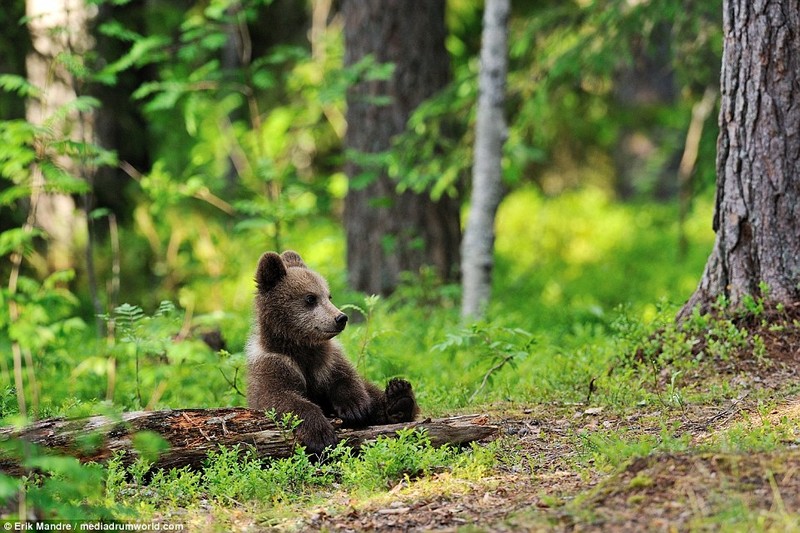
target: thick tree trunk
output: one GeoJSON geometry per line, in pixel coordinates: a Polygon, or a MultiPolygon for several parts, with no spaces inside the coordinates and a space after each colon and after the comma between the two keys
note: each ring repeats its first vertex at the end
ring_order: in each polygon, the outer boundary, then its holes
{"type": "Polygon", "coordinates": [[[490,299],[495,235],[494,228],[496,212],[503,195],[502,174],[502,153],[507,131],[504,109],[507,66],[507,24],[510,11],[510,0],[487,0],[484,11],[480,66],[479,89],[473,171],[473,184],[470,211],[463,242],[462,257],[463,286],[462,317],[477,316],[483,312],[490,299]]]}
{"type": "MultiPolygon", "coordinates": [[[[348,90],[347,131],[345,141],[347,149],[362,154],[375,154],[388,150],[394,136],[404,131],[408,118],[417,106],[445,86],[449,80],[449,57],[445,48],[444,0],[345,0],[342,7],[345,23],[345,63],[352,66],[370,54],[378,63],[394,63],[395,69],[390,79],[383,81],[361,81],[348,90]]],[[[396,191],[396,185],[381,168],[367,186],[358,186],[359,177],[365,170],[352,160],[345,166],[352,183],[345,202],[344,219],[347,237],[347,259],[350,285],[358,290],[378,294],[388,294],[396,287],[401,271],[418,271],[422,265],[433,265],[444,280],[454,279],[459,263],[460,224],[458,200],[445,195],[435,202],[426,194],[396,191]]]]}
{"type": "Polygon", "coordinates": [[[800,13],[795,0],[772,1],[726,0],[724,4],[724,25],[725,37],[721,81],[720,137],[718,141],[716,210],[713,225],[717,234],[715,244],[698,287],[678,316],[685,319],[697,305],[704,311],[722,295],[735,306],[747,295],[765,297],[768,302],[786,304],[800,301],[800,54],[800,13]],[[766,284],[767,290],[761,291],[761,283],[766,284]]]}
{"type": "MultiPolygon", "coordinates": [[[[79,419],[67,419],[59,418],[40,421],[21,430],[13,428],[0,428],[0,441],[17,438],[56,453],[74,456],[83,462],[91,461],[104,462],[118,452],[123,453],[123,463],[131,463],[137,456],[131,441],[135,433],[143,431],[155,432],[165,439],[170,447],[162,452],[151,468],[199,468],[209,452],[221,446],[250,445],[262,458],[286,458],[294,453],[296,443],[291,431],[281,430],[261,412],[242,408],[220,408],[153,411],[125,413],[118,419],[101,416],[79,419]]],[[[473,415],[356,429],[338,429],[339,438],[356,449],[381,435],[393,436],[398,429],[407,428],[424,429],[435,447],[445,444],[461,445],[492,436],[499,428],[486,423],[487,418],[473,415]]],[[[12,475],[23,475],[25,471],[18,458],[0,454],[0,472],[12,475]]]]}

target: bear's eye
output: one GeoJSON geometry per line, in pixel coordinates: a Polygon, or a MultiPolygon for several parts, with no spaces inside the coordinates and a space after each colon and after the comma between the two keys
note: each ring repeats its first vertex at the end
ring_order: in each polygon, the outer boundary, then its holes
{"type": "Polygon", "coordinates": [[[304,300],[307,305],[312,306],[316,304],[317,303],[317,299],[316,295],[310,294],[309,294],[305,296],[304,300]]]}

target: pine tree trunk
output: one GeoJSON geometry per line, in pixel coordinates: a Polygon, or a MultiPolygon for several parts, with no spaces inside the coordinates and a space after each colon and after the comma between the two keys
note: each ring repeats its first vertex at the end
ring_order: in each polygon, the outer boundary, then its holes
{"type": "MultiPolygon", "coordinates": [[[[391,79],[383,81],[360,81],[348,91],[347,130],[345,141],[347,149],[362,154],[377,154],[390,148],[392,137],[404,131],[409,116],[419,104],[445,86],[449,80],[449,57],[445,48],[444,0],[345,0],[342,7],[345,23],[345,63],[352,66],[370,54],[378,63],[393,63],[395,68],[391,79]]],[[[365,170],[352,160],[345,165],[351,185],[345,204],[344,219],[347,237],[347,260],[350,284],[354,289],[377,294],[388,294],[397,286],[399,275],[402,271],[418,271],[422,265],[433,265],[444,280],[454,279],[459,263],[460,224],[458,200],[445,195],[436,202],[426,194],[396,191],[396,185],[382,169],[366,186],[358,186],[359,177],[365,170]]]]}
{"type": "Polygon", "coordinates": [[[800,54],[800,11],[795,0],[772,1],[726,0],[724,4],[724,25],[725,37],[721,81],[720,136],[718,140],[716,208],[713,225],[717,234],[715,244],[698,287],[679,315],[679,320],[686,318],[696,306],[705,311],[722,295],[736,307],[746,295],[761,296],[771,303],[791,303],[800,301],[800,54]]]}
{"type": "Polygon", "coordinates": [[[462,317],[477,316],[482,313],[490,298],[495,234],[494,229],[496,212],[502,197],[502,150],[507,134],[506,122],[504,114],[505,90],[507,67],[507,25],[510,9],[510,0],[487,0],[484,12],[477,116],[473,171],[473,185],[470,211],[464,237],[462,253],[463,286],[462,317]]]}

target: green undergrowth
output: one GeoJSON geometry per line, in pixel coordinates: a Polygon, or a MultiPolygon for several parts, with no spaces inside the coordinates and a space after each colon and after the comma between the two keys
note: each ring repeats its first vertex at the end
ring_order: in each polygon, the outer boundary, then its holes
{"type": "MultiPolygon", "coordinates": [[[[548,198],[531,189],[520,189],[508,197],[499,210],[495,279],[492,304],[484,322],[464,325],[459,317],[460,287],[441,283],[430,270],[409,274],[394,295],[384,299],[347,290],[341,229],[329,221],[297,223],[284,246],[301,252],[306,262],[329,279],[335,303],[351,315],[351,323],[339,338],[353,362],[369,378],[380,383],[400,374],[412,381],[423,411],[433,414],[499,401],[596,401],[619,405],[646,399],[618,360],[642,334],[672,320],[679,304],[689,296],[701,272],[713,235],[707,225],[712,205],[700,199],[684,227],[690,246],[679,255],[677,213],[674,206],[651,204],[626,205],[613,202],[603,193],[590,189],[548,198]]],[[[244,233],[237,252],[231,252],[232,241],[213,253],[236,257],[217,289],[209,290],[210,279],[188,280],[178,292],[161,294],[161,304],[153,304],[154,294],[116,306],[98,319],[85,312],[86,305],[68,290],[74,275],[62,272],[42,282],[21,278],[17,298],[22,316],[12,325],[0,321],[0,352],[6,355],[0,368],[0,419],[16,416],[19,397],[11,359],[11,341],[15,339],[34,364],[21,377],[28,416],[82,415],[108,408],[120,410],[243,405],[246,386],[244,347],[251,324],[254,267],[261,252],[244,233]],[[224,350],[211,349],[200,340],[208,333],[218,333],[225,342],[224,350]],[[107,334],[96,335],[95,324],[107,334]]]]}
{"type": "MultiPolygon", "coordinates": [[[[398,375],[411,380],[424,417],[460,412],[493,412],[494,406],[535,407],[545,420],[587,418],[590,411],[614,420],[636,419],[643,432],[619,423],[564,429],[567,464],[581,480],[618,471],[635,458],[702,450],[718,452],[778,449],[794,437],[791,422],[735,424],[700,443],[681,430],[694,406],[730,404],[744,393],[730,375],[710,371],[744,355],[757,362],[765,357],[764,339],[750,333],[738,316],[727,316],[725,301],[710,315],[694,314],[679,328],[673,318],[699,278],[713,235],[707,225],[712,205],[699,201],[685,227],[690,247],[679,255],[676,209],[663,205],[620,205],[591,189],[548,198],[525,188],[506,199],[499,213],[493,302],[484,321],[465,323],[459,318],[460,287],[441,283],[430,270],[409,274],[395,294],[383,299],[346,290],[342,235],[334,224],[319,222],[286,236],[286,248],[295,249],[330,281],[334,302],[352,317],[340,340],[358,370],[377,383],[398,375]]],[[[16,325],[0,324],[0,348],[6,354],[13,338],[32,356],[33,370],[21,376],[25,389],[18,395],[10,357],[0,369],[0,418],[4,425],[22,425],[34,417],[111,415],[130,410],[244,405],[246,382],[244,347],[251,321],[252,270],[260,253],[246,239],[216,307],[207,307],[199,296],[208,289],[208,279],[186,284],[177,294],[163,296],[161,305],[126,303],[97,318],[81,312],[84,306],[68,289],[70,273],[42,282],[21,279],[17,299],[25,309],[16,325]],[[226,345],[214,350],[201,340],[207,332],[219,332],[226,345]],[[96,319],[108,334],[98,337],[93,330],[96,319]],[[20,397],[25,398],[26,416],[20,411],[20,397]]],[[[363,501],[425,486],[441,493],[452,480],[481,480],[503,464],[527,464],[532,470],[548,454],[534,455],[504,444],[434,449],[424,435],[404,431],[395,439],[380,439],[356,454],[340,446],[319,463],[299,452],[286,460],[263,462],[244,447],[214,451],[200,470],[151,471],[145,459],[129,465],[117,457],[106,465],[82,465],[69,458],[34,459],[45,475],[0,478],[1,515],[16,516],[22,506],[64,519],[82,513],[102,517],[227,516],[242,508],[258,524],[271,525],[315,506],[338,509],[363,501]]],[[[745,305],[749,322],[769,319],[760,300],[745,305]]],[[[750,398],[767,410],[770,399],[750,389],[750,398]]]]}
{"type": "Polygon", "coordinates": [[[248,446],[221,447],[209,453],[199,469],[184,468],[165,470],[152,470],[152,462],[141,453],[131,464],[119,453],[102,466],[92,463],[82,466],[74,459],[31,454],[20,449],[14,453],[6,442],[5,453],[25,455],[26,466],[40,468],[43,474],[34,474],[18,479],[0,474],[0,494],[6,503],[1,510],[6,518],[19,519],[21,507],[8,505],[18,494],[26,494],[25,507],[42,519],[73,520],[89,516],[107,519],[156,519],[178,508],[197,513],[228,507],[243,507],[254,513],[256,521],[268,526],[275,516],[298,511],[305,506],[323,503],[336,495],[341,499],[368,498],[374,494],[384,492],[401,483],[445,472],[460,479],[477,480],[482,478],[495,462],[493,447],[472,446],[462,450],[449,446],[433,447],[424,431],[400,430],[394,438],[382,437],[367,444],[357,453],[343,443],[324,452],[321,458],[312,458],[299,446],[291,457],[271,460],[260,458],[248,446]]]}

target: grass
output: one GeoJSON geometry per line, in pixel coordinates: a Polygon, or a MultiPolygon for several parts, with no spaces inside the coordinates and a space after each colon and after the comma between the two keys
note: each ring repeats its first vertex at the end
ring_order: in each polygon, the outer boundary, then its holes
{"type": "MultiPolygon", "coordinates": [[[[464,325],[458,317],[459,287],[441,284],[428,270],[409,277],[395,294],[382,300],[345,289],[342,235],[332,223],[300,224],[285,240],[330,281],[336,303],[355,318],[340,338],[352,360],[367,377],[380,383],[399,374],[413,382],[425,416],[458,412],[486,412],[502,426],[504,438],[465,450],[431,447],[425,436],[410,432],[375,442],[358,455],[337,447],[323,463],[313,463],[303,454],[265,464],[243,449],[221,449],[209,457],[201,471],[178,470],[150,473],[145,459],[125,467],[118,457],[106,465],[80,466],[69,458],[42,466],[53,475],[0,479],[0,516],[15,517],[21,510],[16,497],[24,487],[26,506],[55,519],[88,516],[174,520],[222,531],[240,527],[321,528],[344,523],[355,529],[405,518],[425,529],[464,517],[531,528],[626,523],[648,503],[689,529],[776,530],[797,518],[795,502],[782,493],[794,487],[790,470],[799,458],[786,451],[798,438],[796,412],[777,419],[772,413],[793,388],[761,390],[737,381],[742,373],[720,371],[734,366],[739,353],[766,364],[766,342],[729,317],[694,316],[682,330],[672,324],[677,307],[694,289],[712,242],[710,200],[699,201],[686,226],[690,245],[685,256],[678,256],[676,210],[666,205],[618,205],[592,189],[549,198],[525,188],[509,196],[498,213],[497,261],[493,299],[486,321],[464,325]],[[727,480],[728,485],[698,480],[695,495],[681,484],[692,480],[691,464],[727,480]],[[739,483],[747,473],[765,497],[749,498],[739,483]],[[669,501],[679,501],[691,514],[677,519],[669,501]],[[430,507],[448,510],[442,514],[403,511],[430,507]],[[697,420],[717,420],[723,426],[711,431],[697,420]],[[787,466],[773,464],[773,456],[786,459],[787,466]]],[[[171,303],[156,304],[151,294],[104,317],[115,335],[96,339],[77,299],[56,283],[21,282],[27,313],[23,333],[3,330],[2,345],[14,334],[34,356],[39,417],[140,409],[242,405],[245,384],[243,348],[249,327],[253,268],[261,251],[245,235],[238,250],[231,242],[205,252],[212,264],[214,253],[229,256],[223,287],[210,291],[211,279],[188,280],[171,303]],[[192,333],[218,327],[228,343],[225,351],[213,352],[192,333]]],[[[21,423],[8,360],[0,370],[0,416],[5,424],[21,423]]],[[[768,320],[755,300],[748,310],[756,320],[768,320]]],[[[34,405],[33,383],[26,377],[27,404],[34,405]]]]}

